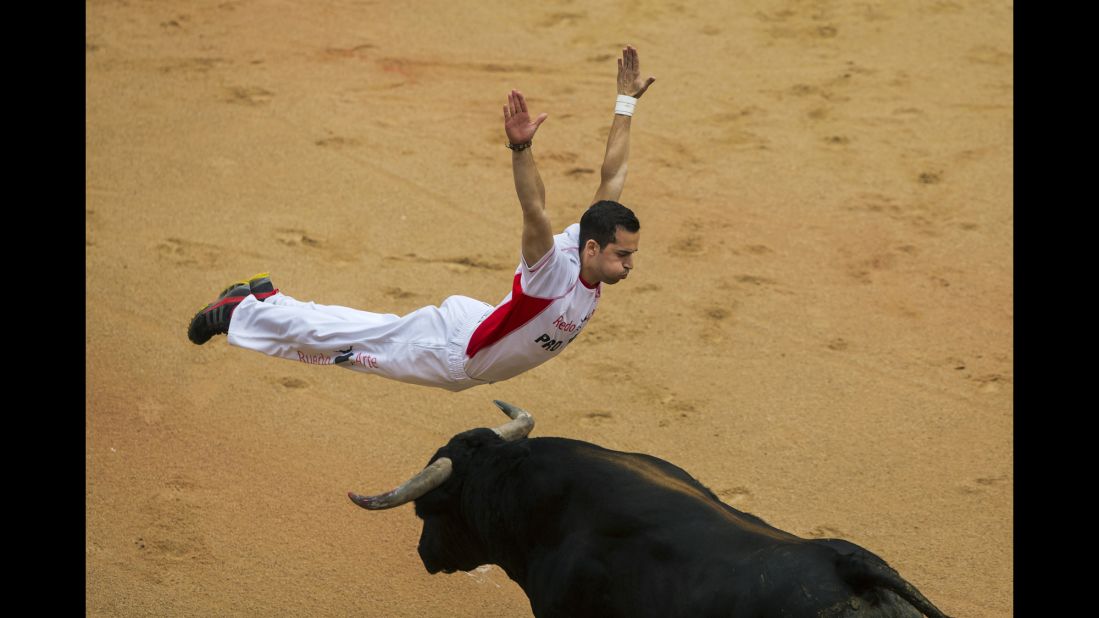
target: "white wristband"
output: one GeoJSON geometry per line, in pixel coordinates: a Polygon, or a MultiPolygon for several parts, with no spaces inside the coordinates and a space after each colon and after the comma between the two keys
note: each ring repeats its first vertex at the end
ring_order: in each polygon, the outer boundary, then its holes
{"type": "Polygon", "coordinates": [[[638,99],[627,95],[618,95],[616,100],[615,111],[616,115],[632,116],[638,99]]]}

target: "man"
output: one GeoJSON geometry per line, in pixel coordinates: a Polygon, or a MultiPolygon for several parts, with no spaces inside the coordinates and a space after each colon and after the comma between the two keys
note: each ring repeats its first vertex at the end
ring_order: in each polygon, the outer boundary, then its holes
{"type": "Polygon", "coordinates": [[[618,62],[616,106],[594,202],[580,220],[555,237],[544,209],[546,194],[531,151],[532,138],[548,115],[544,113],[531,120],[523,94],[513,89],[504,108],[504,127],[512,154],[513,178],[523,214],[521,257],[510,292],[497,307],[463,296],[450,296],[439,306],[424,307],[403,316],[301,302],[279,292],[265,273],[232,285],[192,318],[187,335],[199,346],[217,334],[227,334],[229,344],[308,364],[332,364],[409,383],[433,386],[455,391],[511,378],[556,356],[579,334],[595,311],[603,284],[612,285],[628,277],[638,245],[640,224],[632,212],[618,202],[626,177],[631,117],[637,100],[656,79],[641,79],[637,51],[628,45],[618,62]]]}

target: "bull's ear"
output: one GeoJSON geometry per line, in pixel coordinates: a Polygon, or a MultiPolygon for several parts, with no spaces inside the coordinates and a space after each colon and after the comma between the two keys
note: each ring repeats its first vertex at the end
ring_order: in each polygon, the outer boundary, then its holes
{"type": "Polygon", "coordinates": [[[534,419],[529,413],[522,409],[505,402],[497,400],[493,402],[513,420],[492,430],[499,436],[506,441],[515,441],[526,437],[534,427],[534,419]]]}

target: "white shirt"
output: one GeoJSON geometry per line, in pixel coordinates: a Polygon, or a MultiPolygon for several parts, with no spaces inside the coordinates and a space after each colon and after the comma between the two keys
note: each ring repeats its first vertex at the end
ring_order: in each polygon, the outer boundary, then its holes
{"type": "Polygon", "coordinates": [[[533,368],[556,356],[577,336],[593,315],[601,295],[601,283],[590,286],[580,278],[579,237],[579,224],[572,224],[554,238],[554,247],[534,265],[527,266],[522,255],[514,277],[512,290],[503,300],[475,329],[466,348],[466,373],[473,378],[493,382],[508,379],[533,368]]]}

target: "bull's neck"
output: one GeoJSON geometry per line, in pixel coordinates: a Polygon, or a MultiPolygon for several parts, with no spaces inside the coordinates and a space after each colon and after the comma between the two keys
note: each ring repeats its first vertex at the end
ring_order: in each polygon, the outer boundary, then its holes
{"type": "Polygon", "coordinates": [[[467,525],[476,532],[488,556],[488,561],[504,570],[510,578],[526,590],[525,583],[532,556],[540,553],[528,525],[534,515],[528,507],[522,485],[512,477],[500,475],[491,481],[493,488],[465,486],[464,491],[470,493],[464,504],[480,504],[473,514],[466,512],[467,525]]]}

